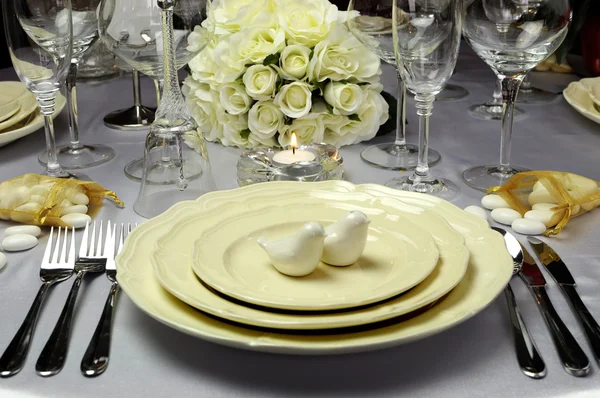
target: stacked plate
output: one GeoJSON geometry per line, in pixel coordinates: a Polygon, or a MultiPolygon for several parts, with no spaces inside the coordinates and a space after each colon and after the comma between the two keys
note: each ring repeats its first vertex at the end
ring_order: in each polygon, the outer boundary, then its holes
{"type": "Polygon", "coordinates": [[[132,232],[117,260],[119,282],[131,299],[150,316],[178,330],[213,342],[246,349],[281,353],[320,354],[365,351],[404,343],[438,333],[469,318],[487,306],[505,286],[512,273],[512,261],[506,250],[501,236],[489,228],[486,222],[463,211],[448,202],[430,196],[399,191],[376,185],[354,185],[340,180],[315,183],[273,182],[207,194],[195,201],[179,203],[161,215],[144,223],[132,232]],[[365,252],[356,263],[348,267],[334,267],[322,264],[309,276],[297,278],[279,274],[255,240],[261,235],[273,239],[291,235],[305,222],[318,221],[327,226],[354,210],[360,210],[371,219],[365,252]]]}
{"type": "MultiPolygon", "coordinates": [[[[34,132],[39,129],[44,125],[44,120],[37,107],[37,103],[33,94],[20,82],[8,81],[4,82],[0,82],[0,147],[34,132]]],[[[65,98],[58,93],[56,101],[56,109],[54,117],[61,111],[65,104],[65,98]]]]}

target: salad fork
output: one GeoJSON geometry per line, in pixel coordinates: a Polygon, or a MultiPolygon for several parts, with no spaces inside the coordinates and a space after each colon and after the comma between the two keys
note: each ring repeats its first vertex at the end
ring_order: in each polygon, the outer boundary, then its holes
{"type": "Polygon", "coordinates": [[[104,252],[101,252],[102,244],[102,221],[100,224],[97,245],[95,241],[96,222],[92,223],[92,228],[89,252],[88,249],[88,238],[89,222],[85,228],[82,241],[80,246],[79,257],[75,263],[76,278],[68,295],[67,300],[60,315],[56,325],[36,363],[36,372],[42,377],[52,376],[60,372],[65,362],[68,350],[73,313],[79,289],[82,281],[87,272],[103,272],[106,264],[106,257],[109,250],[114,250],[114,241],[110,236],[110,222],[109,220],[107,236],[104,245],[104,252]]]}
{"type": "MultiPolygon", "coordinates": [[[[112,284],[100,319],[94,334],[82,359],[80,368],[83,375],[89,377],[94,377],[100,375],[106,370],[109,360],[113,315],[115,302],[119,287],[116,277],[117,273],[114,256],[108,255],[106,265],[106,273],[107,277],[112,284]]],[[[125,231],[125,225],[121,224],[119,241],[116,253],[118,255],[121,251],[123,246],[125,235],[130,233],[132,228],[130,223],[127,227],[125,231]]],[[[116,223],[112,232],[112,239],[116,241],[116,223]]]]}
{"type": "Polygon", "coordinates": [[[75,248],[74,229],[71,230],[71,241],[67,253],[67,243],[69,236],[67,228],[58,227],[54,252],[51,260],[52,243],[54,234],[54,228],[52,226],[42,261],[40,272],[40,278],[43,282],[39,289],[35,299],[23,323],[0,359],[0,377],[9,377],[14,375],[22,369],[28,352],[35,327],[43,302],[50,287],[57,283],[64,281],[70,278],[73,273],[73,269],[75,261],[75,248]],[[59,253],[61,245],[61,231],[64,231],[64,237],[62,241],[62,251],[59,259],[59,253]]]}

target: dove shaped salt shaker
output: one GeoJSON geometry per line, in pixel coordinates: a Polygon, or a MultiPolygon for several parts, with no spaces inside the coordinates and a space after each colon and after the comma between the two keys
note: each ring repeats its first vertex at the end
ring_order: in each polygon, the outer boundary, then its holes
{"type": "Polygon", "coordinates": [[[291,276],[304,276],[313,272],[319,264],[323,248],[323,243],[325,235],[325,231],[322,225],[317,222],[309,222],[301,227],[295,235],[276,241],[269,241],[262,237],[256,241],[267,253],[273,265],[280,273],[291,276]]]}
{"type": "Polygon", "coordinates": [[[326,237],[324,243],[323,253],[321,258],[324,263],[335,266],[347,266],[356,262],[360,257],[365,248],[368,232],[369,218],[363,213],[359,211],[352,211],[343,218],[326,228],[326,237]]]}

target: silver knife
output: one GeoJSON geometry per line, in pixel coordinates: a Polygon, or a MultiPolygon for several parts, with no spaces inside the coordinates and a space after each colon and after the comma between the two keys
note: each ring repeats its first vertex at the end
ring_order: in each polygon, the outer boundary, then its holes
{"type": "Polygon", "coordinates": [[[574,376],[584,376],[588,374],[590,369],[590,363],[587,357],[556,311],[545,289],[546,282],[544,277],[534,260],[521,243],[523,254],[523,266],[519,274],[528,286],[530,291],[533,295],[547,325],[563,366],[566,372],[574,376]]]}
{"type": "Polygon", "coordinates": [[[548,245],[542,241],[536,238],[528,237],[529,241],[541,262],[552,276],[556,282],[561,288],[584,331],[597,361],[600,363],[600,327],[582,301],[575,288],[576,284],[574,279],[559,255],[548,245]]]}

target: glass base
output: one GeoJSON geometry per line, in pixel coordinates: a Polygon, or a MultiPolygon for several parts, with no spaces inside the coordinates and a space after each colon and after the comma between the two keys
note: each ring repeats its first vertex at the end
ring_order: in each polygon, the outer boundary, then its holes
{"type": "Polygon", "coordinates": [[[384,184],[388,187],[400,190],[427,194],[435,196],[445,200],[452,200],[456,198],[460,195],[460,190],[458,186],[452,182],[441,178],[435,178],[430,181],[423,181],[418,178],[414,178],[414,175],[393,179],[384,184]]]}
{"type": "MultiPolygon", "coordinates": [[[[106,162],[114,158],[115,154],[114,150],[107,146],[100,144],[95,144],[93,145],[83,145],[81,148],[73,149],[68,146],[57,147],[57,159],[62,168],[67,170],[85,168],[95,166],[106,162]]],[[[43,152],[38,159],[42,165],[47,165],[47,152],[43,152]]]]}
{"type": "Polygon", "coordinates": [[[447,84],[441,92],[436,96],[435,101],[451,101],[461,99],[466,97],[470,94],[466,89],[460,86],[452,84],[447,84]]]}
{"type": "Polygon", "coordinates": [[[526,89],[521,88],[518,93],[516,103],[534,104],[542,104],[551,102],[555,100],[558,96],[557,94],[544,90],[533,87],[526,89]]]}
{"type": "MultiPolygon", "coordinates": [[[[363,161],[373,166],[391,170],[411,170],[416,168],[418,160],[418,145],[408,144],[404,147],[397,145],[393,142],[387,142],[370,146],[361,152],[361,157],[363,161]]],[[[441,155],[433,149],[428,149],[428,165],[432,166],[440,161],[441,155]]]]}
{"type": "Polygon", "coordinates": [[[155,109],[141,105],[139,106],[134,106],[130,108],[114,111],[108,114],[104,118],[104,124],[108,127],[114,129],[125,131],[142,130],[148,128],[152,123],[154,121],[155,109]]]}
{"type": "MultiPolygon", "coordinates": [[[[476,118],[484,120],[502,120],[502,105],[499,105],[488,102],[488,103],[472,105],[468,110],[470,115],[476,118]]],[[[518,107],[515,107],[515,111],[513,117],[514,121],[523,119],[527,115],[526,111],[518,107]]]]}
{"type": "Polygon", "coordinates": [[[469,186],[477,190],[486,191],[491,187],[501,185],[517,173],[525,171],[529,171],[529,169],[519,166],[511,166],[507,169],[502,169],[497,165],[492,166],[478,166],[467,169],[463,172],[462,177],[465,183],[469,186]]]}
{"type": "MultiPolygon", "coordinates": [[[[165,158],[149,166],[146,182],[155,185],[164,185],[175,184],[179,180],[180,172],[180,162],[169,158],[165,158]]],[[[124,171],[126,176],[133,181],[141,182],[144,168],[144,158],[137,158],[125,166],[124,171]]],[[[195,179],[201,176],[203,170],[199,169],[186,175],[186,179],[195,179]]],[[[187,170],[188,174],[190,171],[188,168],[187,170]]]]}

